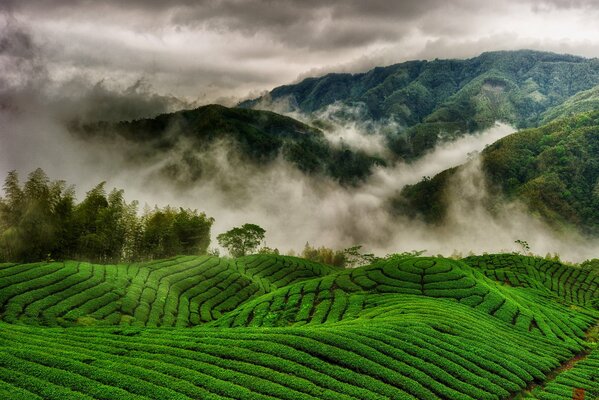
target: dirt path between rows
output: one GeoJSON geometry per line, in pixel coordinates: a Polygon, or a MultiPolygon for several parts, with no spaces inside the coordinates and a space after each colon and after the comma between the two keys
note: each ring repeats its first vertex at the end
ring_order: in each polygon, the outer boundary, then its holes
{"type": "MultiPolygon", "coordinates": [[[[539,387],[543,388],[552,381],[561,373],[574,367],[576,363],[586,359],[593,349],[590,348],[585,348],[582,350],[563,362],[557,367],[548,373],[543,381],[538,381],[534,380],[526,387],[507,398],[507,400],[514,400],[524,398],[524,395],[539,387]]],[[[599,319],[587,330],[587,334],[599,326],[599,319]]]]}

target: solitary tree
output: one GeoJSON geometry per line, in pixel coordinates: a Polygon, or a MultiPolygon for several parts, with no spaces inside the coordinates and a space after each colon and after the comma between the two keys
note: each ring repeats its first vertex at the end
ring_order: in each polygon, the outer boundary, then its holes
{"type": "Polygon", "coordinates": [[[517,239],[519,240],[515,240],[515,243],[519,245],[521,248],[524,254],[525,255],[529,255],[531,252],[531,248],[528,242],[523,240],[517,239]]]}
{"type": "Polygon", "coordinates": [[[254,224],[245,224],[240,227],[236,227],[228,231],[217,236],[218,243],[223,247],[226,248],[233,257],[240,257],[255,251],[264,238],[265,234],[265,230],[259,226],[254,224]]]}

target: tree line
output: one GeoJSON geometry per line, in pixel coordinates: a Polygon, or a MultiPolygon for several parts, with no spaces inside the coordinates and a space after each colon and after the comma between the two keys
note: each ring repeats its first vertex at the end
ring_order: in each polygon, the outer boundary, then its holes
{"type": "MultiPolygon", "coordinates": [[[[178,255],[207,255],[211,239],[211,230],[214,220],[201,211],[168,206],[164,207],[146,208],[140,213],[138,201],[126,202],[123,190],[106,191],[105,182],[101,182],[89,191],[81,202],[76,202],[74,186],[68,186],[63,180],[51,181],[43,170],[39,168],[29,174],[26,181],[22,184],[16,171],[9,171],[4,184],[4,197],[0,197],[0,262],[30,262],[68,259],[104,263],[132,262],[166,258],[178,255]]],[[[265,229],[257,225],[247,223],[218,235],[217,242],[233,257],[241,257],[251,253],[270,254],[279,254],[279,249],[264,246],[265,229]]],[[[304,248],[297,256],[310,260],[339,267],[354,267],[373,263],[398,255],[394,254],[381,258],[369,253],[363,253],[360,244],[340,251],[322,246],[317,248],[307,243],[304,248]]],[[[400,253],[400,255],[419,255],[423,252],[400,253]]],[[[211,249],[210,254],[219,255],[217,249],[211,249]]],[[[287,255],[296,255],[293,250],[287,255]]]]}
{"type": "Polygon", "coordinates": [[[9,172],[4,183],[4,197],[0,197],[0,262],[28,262],[53,259],[73,259],[100,262],[140,261],[169,257],[180,254],[205,254],[210,244],[210,231],[214,220],[201,211],[167,206],[162,208],[157,207],[138,212],[139,202],[125,202],[123,190],[106,191],[104,181],[88,191],[82,202],[76,202],[74,187],[66,185],[64,181],[51,181],[43,170],[39,168],[30,173],[26,181],[22,184],[16,171],[9,172]]]}

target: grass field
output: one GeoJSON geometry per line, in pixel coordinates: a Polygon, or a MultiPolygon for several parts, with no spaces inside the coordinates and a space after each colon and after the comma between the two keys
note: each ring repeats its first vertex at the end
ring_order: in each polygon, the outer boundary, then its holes
{"type": "Polygon", "coordinates": [[[292,257],[258,255],[231,260],[212,257],[186,257],[129,265],[97,265],[75,262],[0,265],[0,399],[208,399],[212,398],[283,399],[447,399],[570,398],[574,387],[586,388],[588,399],[599,395],[598,354],[584,334],[599,321],[599,272],[531,257],[508,255],[471,256],[461,261],[438,258],[404,257],[346,271],[292,257]]]}

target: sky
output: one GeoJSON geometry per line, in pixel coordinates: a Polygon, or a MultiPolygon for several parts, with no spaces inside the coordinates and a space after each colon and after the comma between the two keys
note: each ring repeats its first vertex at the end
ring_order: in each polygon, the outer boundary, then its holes
{"type": "Polygon", "coordinates": [[[176,0],[85,1],[63,0],[1,0],[0,5],[0,89],[28,83],[43,73],[44,79],[55,85],[87,86],[100,84],[100,89],[151,92],[167,98],[162,101],[181,101],[190,104],[220,103],[231,106],[243,98],[254,97],[276,86],[333,71],[358,72],[411,59],[464,58],[475,56],[484,51],[528,48],[593,57],[599,56],[599,2],[579,0],[520,0],[516,1],[440,0],[397,1],[379,0],[218,0],[208,1],[176,0]]]}

